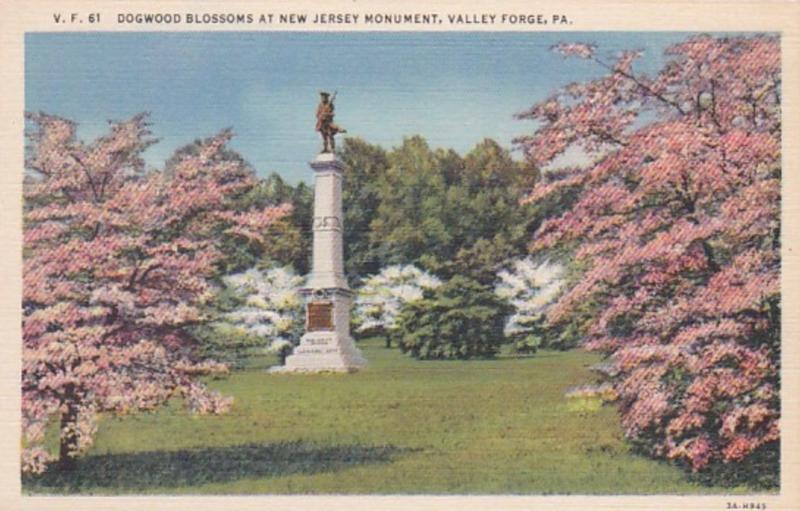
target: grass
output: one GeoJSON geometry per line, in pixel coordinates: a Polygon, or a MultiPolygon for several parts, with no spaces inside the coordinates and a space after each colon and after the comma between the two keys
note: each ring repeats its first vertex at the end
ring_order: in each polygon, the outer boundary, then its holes
{"type": "Polygon", "coordinates": [[[567,387],[593,380],[588,368],[598,358],[583,351],[541,352],[532,357],[466,361],[416,361],[383,346],[382,338],[360,343],[371,367],[357,374],[288,375],[266,374],[267,359],[211,385],[236,399],[232,412],[223,416],[191,416],[176,402],[156,413],[102,420],[94,447],[69,474],[54,470],[38,478],[23,481],[27,493],[172,494],[370,493],[375,494],[654,494],[747,493],[748,489],[701,486],[688,480],[684,473],[672,465],[635,455],[623,440],[616,412],[612,407],[574,406],[562,397],[567,387]]]}

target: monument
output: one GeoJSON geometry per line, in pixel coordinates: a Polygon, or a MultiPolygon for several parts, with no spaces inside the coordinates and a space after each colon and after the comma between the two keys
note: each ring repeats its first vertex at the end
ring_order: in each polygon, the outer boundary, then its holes
{"type": "Polygon", "coordinates": [[[301,292],[306,301],[305,332],[300,343],[286,360],[285,365],[274,368],[274,372],[320,372],[325,371],[350,372],[366,366],[366,362],[350,335],[350,311],[353,292],[349,288],[344,272],[343,253],[342,180],[344,167],[334,153],[334,136],[345,131],[333,122],[335,97],[322,91],[320,104],[317,110],[317,128],[323,139],[323,150],[310,164],[314,174],[314,201],[312,269],[301,292]]]}

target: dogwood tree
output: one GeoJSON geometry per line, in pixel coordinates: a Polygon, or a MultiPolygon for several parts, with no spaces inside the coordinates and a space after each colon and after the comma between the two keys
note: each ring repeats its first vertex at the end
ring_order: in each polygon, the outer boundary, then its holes
{"type": "Polygon", "coordinates": [[[196,357],[187,327],[205,320],[200,310],[212,295],[208,282],[223,256],[216,245],[228,236],[257,241],[264,228],[287,212],[286,206],[256,211],[234,211],[230,206],[234,198],[254,187],[255,177],[239,163],[220,157],[231,134],[226,131],[203,142],[196,153],[182,156],[169,172],[145,171],[141,153],[153,143],[144,114],[111,125],[109,133],[88,144],[76,139],[74,122],[44,114],[30,114],[26,171],[24,218],[22,416],[24,438],[23,471],[41,472],[54,457],[41,446],[46,427],[53,419],[59,423],[60,448],[57,457],[65,466],[91,444],[99,412],[125,413],[152,409],[178,394],[194,412],[217,413],[226,409],[232,401],[210,390],[198,381],[198,376],[227,370],[223,365],[196,357]]]}
{"type": "Polygon", "coordinates": [[[272,352],[279,354],[282,360],[291,352],[292,347],[298,343],[303,329],[303,303],[299,290],[303,283],[303,278],[295,274],[291,267],[280,267],[264,270],[253,268],[243,272],[224,277],[223,281],[233,292],[240,304],[237,308],[225,315],[222,320],[263,340],[265,346],[272,352]]]}
{"type": "Polygon", "coordinates": [[[586,331],[586,346],[611,354],[625,433],[655,455],[680,460],[696,471],[748,459],[768,451],[776,452],[779,439],[780,295],[780,218],[781,72],[779,39],[769,36],[715,38],[703,34],[667,49],[668,62],[654,77],[637,74],[633,64],[642,52],[626,51],[609,60],[589,44],[562,44],[553,48],[562,54],[592,61],[607,72],[599,78],[569,85],[518,116],[539,121],[534,134],[517,139],[530,160],[543,167],[574,145],[595,157],[595,164],[553,173],[529,195],[529,202],[560,195],[576,197],[567,212],[546,220],[535,235],[533,252],[569,247],[587,270],[548,312],[552,326],[566,321],[587,300],[598,305],[586,331]]]}
{"type": "Polygon", "coordinates": [[[555,298],[563,285],[562,278],[563,266],[546,261],[537,263],[529,257],[512,262],[510,269],[498,273],[499,280],[495,287],[495,294],[509,301],[515,311],[508,319],[504,332],[507,337],[515,340],[515,349],[520,352],[535,351],[542,343],[546,309],[555,298]]]}
{"type": "Polygon", "coordinates": [[[441,285],[440,279],[412,265],[392,265],[384,268],[379,273],[368,278],[357,291],[354,306],[354,317],[356,325],[356,332],[362,333],[369,332],[387,332],[395,327],[397,316],[405,303],[422,298],[424,289],[433,289],[441,285]]]}

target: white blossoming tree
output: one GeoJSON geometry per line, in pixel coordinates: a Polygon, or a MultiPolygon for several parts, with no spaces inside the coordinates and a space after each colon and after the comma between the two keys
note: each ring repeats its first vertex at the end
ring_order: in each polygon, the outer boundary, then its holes
{"type": "MultiPolygon", "coordinates": [[[[379,273],[368,278],[357,291],[354,309],[354,317],[355,331],[360,334],[375,333],[386,333],[396,327],[397,316],[405,303],[422,298],[425,289],[433,289],[441,285],[440,279],[412,265],[393,265],[384,268],[379,273]]],[[[390,336],[386,336],[387,347],[391,347],[390,336]]]]}
{"type": "Polygon", "coordinates": [[[543,344],[543,332],[544,315],[548,306],[558,294],[563,283],[562,276],[564,272],[563,266],[546,261],[538,263],[528,257],[514,262],[511,269],[502,271],[498,274],[499,280],[494,292],[499,296],[508,300],[517,311],[509,317],[505,330],[506,336],[514,340],[514,349],[519,353],[533,353],[543,344]]]}
{"type": "Polygon", "coordinates": [[[269,352],[276,353],[283,364],[302,334],[303,322],[303,301],[298,291],[304,280],[288,267],[279,267],[265,270],[252,268],[243,272],[227,276],[223,279],[226,286],[233,294],[240,306],[223,316],[223,321],[244,333],[263,339],[269,352]]]}

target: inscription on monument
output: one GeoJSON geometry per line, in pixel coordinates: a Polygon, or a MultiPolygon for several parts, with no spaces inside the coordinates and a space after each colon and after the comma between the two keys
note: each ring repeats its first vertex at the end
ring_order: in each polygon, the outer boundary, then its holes
{"type": "Polygon", "coordinates": [[[307,319],[308,331],[330,330],[333,329],[333,304],[330,302],[310,302],[307,307],[307,319]]]}
{"type": "Polygon", "coordinates": [[[313,219],[313,228],[316,229],[326,230],[337,229],[341,230],[342,228],[341,222],[339,218],[335,216],[315,216],[313,219]]]}
{"type": "Polygon", "coordinates": [[[331,338],[323,338],[319,339],[310,339],[308,340],[308,344],[313,346],[318,345],[326,345],[330,344],[334,340],[331,338]]]}

